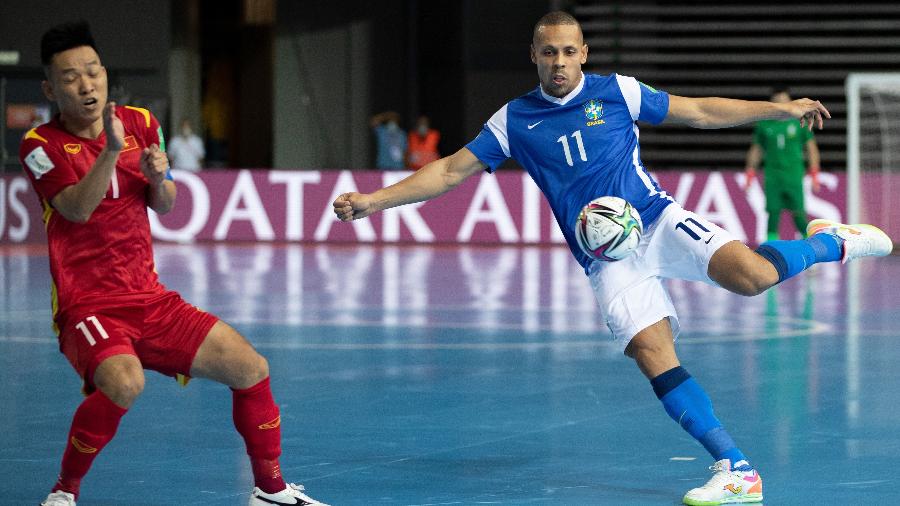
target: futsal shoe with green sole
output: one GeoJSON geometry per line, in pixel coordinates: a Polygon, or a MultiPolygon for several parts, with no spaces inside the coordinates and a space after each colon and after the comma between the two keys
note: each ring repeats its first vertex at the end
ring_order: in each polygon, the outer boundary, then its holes
{"type": "MultiPolygon", "coordinates": [[[[717,462],[708,469],[714,473],[712,478],[707,483],[701,487],[689,490],[683,499],[683,503],[692,506],[715,506],[724,504],[745,503],[755,503],[763,501],[762,486],[762,481],[758,473],[754,470],[744,471],[732,470],[731,462],[726,458],[717,462]]],[[[738,464],[746,464],[746,461],[739,461],[738,464]]]]}
{"type": "Polygon", "coordinates": [[[820,233],[825,233],[835,235],[843,240],[842,249],[842,264],[857,258],[869,256],[887,256],[893,251],[893,243],[886,233],[874,226],[866,224],[847,225],[824,219],[814,219],[807,226],[807,236],[820,233]]]}

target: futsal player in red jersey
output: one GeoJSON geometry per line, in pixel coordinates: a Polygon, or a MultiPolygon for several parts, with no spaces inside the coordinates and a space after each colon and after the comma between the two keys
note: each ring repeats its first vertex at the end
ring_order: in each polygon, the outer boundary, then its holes
{"type": "Polygon", "coordinates": [[[281,451],[280,415],[271,393],[267,361],[235,330],[209,313],[199,310],[162,285],[155,273],[147,206],[162,214],[173,207],[177,191],[169,173],[162,130],[149,110],[107,102],[107,77],[86,22],[58,25],[43,34],[40,51],[47,79],[41,85],[47,98],[58,105],[59,113],[50,122],[26,132],[20,147],[21,162],[43,206],[51,266],[53,319],[62,352],[83,379],[86,397],[75,412],[66,441],[60,474],[43,506],[72,506],[77,501],[81,482],[98,453],[113,438],[120,420],[144,388],[144,368],[185,380],[190,377],[209,378],[232,388],[234,425],[246,443],[255,481],[249,505],[322,505],[304,494],[302,486],[284,483],[278,461],[281,451]]]}

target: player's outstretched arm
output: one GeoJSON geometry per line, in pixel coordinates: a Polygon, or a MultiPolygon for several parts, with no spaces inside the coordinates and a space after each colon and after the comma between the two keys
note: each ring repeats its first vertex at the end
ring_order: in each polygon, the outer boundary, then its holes
{"type": "Polygon", "coordinates": [[[472,175],[487,168],[470,150],[464,147],[454,154],[429,163],[406,178],[395,184],[369,194],[347,193],[340,195],[333,204],[335,214],[343,221],[349,221],[366,217],[378,211],[406,204],[428,200],[441,195],[454,188],[472,175]]]}
{"type": "Polygon", "coordinates": [[[692,127],[706,129],[724,128],[769,119],[784,119],[795,118],[801,120],[801,125],[811,130],[814,126],[821,129],[825,118],[831,117],[827,109],[818,101],[804,98],[785,103],[777,103],[762,101],[750,101],[715,97],[693,98],[670,95],[669,108],[665,123],[685,124],[692,127]]]}
{"type": "Polygon", "coordinates": [[[120,152],[124,146],[124,128],[119,118],[115,116],[115,102],[108,102],[103,111],[103,123],[106,134],[107,144],[98,156],[90,171],[77,183],[62,190],[53,197],[51,204],[67,220],[79,223],[86,223],[99,205],[108,190],[113,172],[120,152]]]}

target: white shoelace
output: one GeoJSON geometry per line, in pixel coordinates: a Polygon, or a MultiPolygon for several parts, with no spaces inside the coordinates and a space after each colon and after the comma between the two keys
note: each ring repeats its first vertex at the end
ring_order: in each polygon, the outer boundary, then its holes
{"type": "Polygon", "coordinates": [[[723,488],[728,483],[733,483],[732,471],[723,468],[718,462],[714,465],[709,467],[710,471],[714,472],[713,476],[703,487],[723,488]]]}

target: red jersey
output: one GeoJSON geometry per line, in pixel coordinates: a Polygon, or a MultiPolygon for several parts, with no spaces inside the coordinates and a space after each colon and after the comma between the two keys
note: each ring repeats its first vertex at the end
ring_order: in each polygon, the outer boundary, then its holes
{"type": "Polygon", "coordinates": [[[78,137],[65,131],[57,116],[52,120],[27,132],[20,146],[20,160],[41,202],[47,233],[50,265],[53,282],[52,292],[54,319],[58,321],[71,308],[87,306],[108,306],[140,301],[150,294],[157,294],[164,290],[155,272],[149,222],[147,214],[149,183],[140,170],[139,159],[143,148],[155,143],[165,150],[161,128],[155,117],[146,109],[119,105],[115,110],[124,127],[125,146],[120,153],[107,193],[87,222],[82,224],[69,221],[52,208],[51,201],[61,190],[78,182],[91,168],[106,143],[104,132],[96,139],[78,137]]]}

